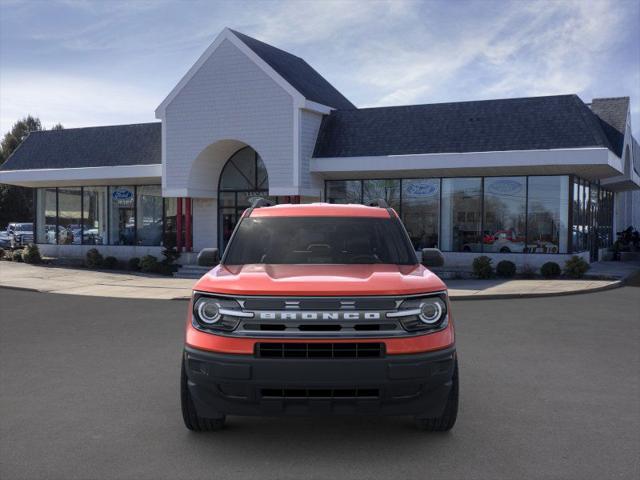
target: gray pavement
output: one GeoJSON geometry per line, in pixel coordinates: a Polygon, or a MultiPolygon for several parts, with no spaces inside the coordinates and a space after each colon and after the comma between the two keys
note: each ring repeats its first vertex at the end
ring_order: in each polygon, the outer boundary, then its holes
{"type": "Polygon", "coordinates": [[[299,418],[283,419],[230,417],[225,431],[195,435],[183,427],[179,409],[178,376],[186,303],[151,300],[134,300],[50,294],[0,289],[0,479],[233,479],[246,478],[277,479],[565,479],[640,478],[640,288],[629,286],[600,293],[540,299],[491,300],[453,303],[460,359],[461,409],[457,425],[449,434],[430,434],[414,430],[409,418],[299,418]]]}

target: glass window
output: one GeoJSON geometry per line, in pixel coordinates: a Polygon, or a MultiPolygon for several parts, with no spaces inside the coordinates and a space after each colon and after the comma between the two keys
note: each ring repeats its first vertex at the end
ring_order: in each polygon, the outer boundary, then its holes
{"type": "MultiPolygon", "coordinates": [[[[528,216],[527,251],[533,253],[567,253],[568,194],[569,184],[567,176],[531,176],[528,181],[528,216]]],[[[584,188],[579,189],[584,195],[584,188]]]]}
{"type": "Polygon", "coordinates": [[[484,185],[484,215],[483,238],[483,252],[500,253],[524,252],[526,243],[526,177],[486,177],[484,185]]]}
{"type": "Polygon", "coordinates": [[[361,203],[362,187],[362,182],[358,180],[338,180],[334,181],[326,181],[326,201],[329,203],[345,204],[352,203],[361,203]]]}
{"type": "Polygon", "coordinates": [[[163,202],[161,192],[161,187],[158,185],[137,186],[137,206],[136,210],[137,242],[138,245],[152,246],[158,246],[162,244],[162,236],[163,202]]]}
{"type": "Polygon", "coordinates": [[[389,206],[393,208],[399,213],[400,211],[400,179],[389,179],[387,180],[363,180],[363,198],[362,203],[366,205],[378,199],[382,199],[386,201],[389,206]]]}
{"type": "Polygon", "coordinates": [[[251,217],[243,220],[230,244],[225,263],[229,265],[264,264],[374,264],[415,265],[417,261],[414,251],[398,220],[389,218],[347,217],[251,217]],[[283,236],[282,232],[291,232],[283,236]]]}
{"type": "Polygon", "coordinates": [[[163,245],[169,247],[173,247],[176,245],[177,233],[177,199],[173,197],[164,198],[164,230],[163,245]]]}
{"type": "MultiPolygon", "coordinates": [[[[266,171],[261,159],[258,158],[256,153],[252,148],[246,147],[235,153],[228,161],[225,166],[221,175],[220,186],[220,190],[258,190],[258,183],[266,183],[266,171]],[[256,163],[261,163],[258,169],[256,163]]],[[[259,188],[267,189],[269,185],[264,185],[259,188]]]]}
{"type": "Polygon", "coordinates": [[[415,250],[438,247],[440,196],[440,179],[411,179],[402,181],[402,213],[403,221],[415,250]]]}
{"type": "Polygon", "coordinates": [[[40,188],[37,192],[36,219],[37,228],[36,237],[36,242],[46,244],[56,244],[56,238],[57,210],[56,201],[56,188],[40,188]]]}
{"type": "Polygon", "coordinates": [[[81,209],[82,196],[80,187],[68,187],[66,188],[58,188],[58,244],[82,244],[82,232],[81,209]]]}
{"type": "Polygon", "coordinates": [[[82,243],[89,245],[99,245],[106,244],[107,238],[107,187],[83,187],[83,224],[82,243]]]}
{"type": "Polygon", "coordinates": [[[110,212],[109,243],[113,245],[135,245],[135,186],[116,186],[114,187],[109,187],[110,207],[110,212]]]}
{"type": "Polygon", "coordinates": [[[442,204],[441,225],[442,237],[440,242],[442,250],[449,251],[482,252],[481,238],[482,208],[482,178],[447,178],[442,180],[442,204]]]}

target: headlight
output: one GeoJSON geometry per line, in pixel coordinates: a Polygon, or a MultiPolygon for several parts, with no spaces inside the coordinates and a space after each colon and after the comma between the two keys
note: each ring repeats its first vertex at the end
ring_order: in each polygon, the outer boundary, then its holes
{"type": "Polygon", "coordinates": [[[397,318],[407,331],[434,330],[444,328],[447,324],[448,320],[447,311],[447,299],[446,292],[434,295],[417,298],[412,298],[404,300],[399,307],[398,311],[387,313],[387,317],[392,318],[397,318]]]}
{"type": "Polygon", "coordinates": [[[201,329],[231,331],[235,329],[242,318],[249,318],[253,317],[253,313],[249,312],[243,312],[239,303],[233,299],[210,296],[199,293],[195,293],[193,299],[193,323],[194,327],[201,329]]]}

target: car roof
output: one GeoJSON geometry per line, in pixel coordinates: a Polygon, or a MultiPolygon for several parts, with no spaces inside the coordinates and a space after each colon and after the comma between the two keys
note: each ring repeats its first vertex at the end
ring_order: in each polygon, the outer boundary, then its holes
{"type": "Polygon", "coordinates": [[[309,204],[281,204],[273,206],[256,208],[251,211],[250,216],[253,217],[359,217],[382,218],[390,218],[390,212],[385,208],[373,207],[357,204],[340,204],[318,203],[313,203],[309,204]]]}

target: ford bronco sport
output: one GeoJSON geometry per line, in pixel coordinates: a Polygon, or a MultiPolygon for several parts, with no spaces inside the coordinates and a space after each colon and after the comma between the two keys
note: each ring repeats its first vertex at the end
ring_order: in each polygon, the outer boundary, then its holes
{"type": "MultiPolygon", "coordinates": [[[[346,414],[411,415],[419,428],[436,432],[452,429],[458,410],[458,372],[453,322],[445,284],[419,262],[399,216],[380,199],[374,206],[322,204],[272,206],[260,198],[241,217],[219,264],[195,284],[188,314],[181,377],[181,398],[183,419],[188,429],[198,431],[221,429],[227,415],[276,415],[346,414]]],[[[442,255],[435,249],[423,249],[423,262],[441,265],[442,255]]]]}

